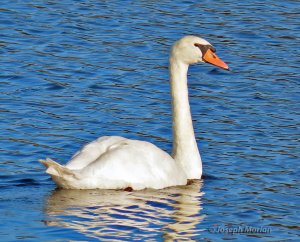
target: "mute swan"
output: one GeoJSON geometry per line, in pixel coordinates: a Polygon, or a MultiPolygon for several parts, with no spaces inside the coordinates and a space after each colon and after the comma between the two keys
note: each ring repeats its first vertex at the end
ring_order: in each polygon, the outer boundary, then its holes
{"type": "Polygon", "coordinates": [[[117,136],[107,136],[99,138],[92,142],[84,146],[81,150],[77,152],[67,164],[63,166],[48,158],[44,160],[39,161],[47,167],[46,172],[51,175],[58,187],[69,189],[122,189],[139,190],[147,188],[160,189],[171,186],[182,185],[186,185],[189,179],[200,179],[202,174],[202,162],[198,149],[193,128],[188,96],[187,75],[189,65],[200,62],[206,62],[227,70],[230,68],[215,54],[215,48],[208,42],[202,38],[194,36],[185,36],[174,44],[171,50],[169,70],[170,70],[170,81],[172,101],[173,127],[173,151],[172,156],[149,142],[128,139],[117,136]]]}

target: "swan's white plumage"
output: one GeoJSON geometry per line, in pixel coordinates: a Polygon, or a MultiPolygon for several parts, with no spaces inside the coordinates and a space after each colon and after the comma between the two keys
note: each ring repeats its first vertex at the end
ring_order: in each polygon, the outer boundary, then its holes
{"type": "Polygon", "coordinates": [[[80,149],[64,167],[50,159],[40,160],[47,168],[47,173],[51,175],[53,179],[59,187],[71,189],[124,189],[128,187],[137,190],[148,188],[160,189],[171,186],[187,184],[187,179],[200,179],[202,174],[202,163],[194,132],[188,97],[187,79],[188,65],[200,62],[208,62],[226,69],[228,66],[224,63],[212,52],[204,56],[208,52],[203,53],[199,45],[205,46],[210,45],[207,41],[201,38],[193,36],[186,36],[175,43],[171,51],[170,60],[170,79],[172,100],[173,128],[173,150],[172,157],[167,153],[156,146],[148,142],[128,139],[116,136],[108,136],[99,138],[80,149]],[[212,58],[208,60],[205,58],[212,58]]]}
{"type": "Polygon", "coordinates": [[[42,162],[48,167],[47,171],[58,185],[64,188],[75,189],[91,189],[95,188],[106,189],[122,189],[130,187],[136,190],[147,188],[159,189],[170,186],[179,185],[186,185],[187,178],[175,161],[169,154],[148,142],[136,140],[132,140],[116,136],[107,136],[99,138],[83,147],[81,151],[77,152],[65,167],[55,164],[53,160],[48,159],[42,162]],[[75,175],[71,175],[67,172],[64,172],[61,168],[68,171],[75,175]]]}

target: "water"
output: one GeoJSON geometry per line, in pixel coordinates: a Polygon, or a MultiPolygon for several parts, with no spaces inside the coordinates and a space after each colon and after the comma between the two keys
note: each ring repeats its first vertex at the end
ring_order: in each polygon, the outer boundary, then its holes
{"type": "Polygon", "coordinates": [[[202,1],[195,3],[191,1],[111,1],[107,3],[99,1],[7,1],[1,4],[0,18],[1,148],[0,185],[1,189],[0,206],[0,241],[50,241],[145,240],[152,241],[175,240],[220,241],[224,240],[247,241],[297,241],[299,234],[299,194],[297,178],[299,155],[299,49],[300,27],[298,1],[202,1]],[[175,187],[157,191],[149,190],[134,192],[106,191],[65,191],[55,190],[55,186],[37,160],[48,156],[62,163],[66,162],[74,152],[87,142],[104,135],[118,135],[150,141],[170,152],[171,144],[170,100],[167,68],[169,48],[173,42],[185,34],[197,34],[203,36],[215,45],[218,55],[231,66],[232,72],[226,72],[207,65],[198,65],[190,67],[189,86],[195,130],[204,165],[204,179],[186,187],[175,187]],[[250,226],[266,228],[268,232],[252,233],[226,233],[226,229],[250,226]]]}

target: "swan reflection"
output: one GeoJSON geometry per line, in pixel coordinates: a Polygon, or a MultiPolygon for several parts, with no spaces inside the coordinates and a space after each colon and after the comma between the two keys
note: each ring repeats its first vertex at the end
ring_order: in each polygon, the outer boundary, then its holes
{"type": "Polygon", "coordinates": [[[201,197],[203,194],[200,190],[202,185],[202,181],[194,181],[194,183],[188,186],[182,186],[172,187],[161,190],[146,190],[129,192],[110,190],[54,190],[48,198],[45,209],[50,221],[47,221],[47,225],[65,227],[72,229],[82,234],[91,238],[104,239],[115,238],[124,239],[128,238],[151,239],[161,237],[166,240],[183,239],[192,239],[198,236],[200,232],[196,225],[202,221],[205,216],[201,214],[201,197]]]}

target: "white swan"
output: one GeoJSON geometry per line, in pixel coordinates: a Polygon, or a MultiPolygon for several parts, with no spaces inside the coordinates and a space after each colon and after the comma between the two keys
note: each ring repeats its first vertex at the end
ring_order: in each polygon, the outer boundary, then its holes
{"type": "Polygon", "coordinates": [[[149,142],[128,139],[116,136],[110,136],[102,137],[86,145],[78,152],[73,157],[65,166],[59,164],[48,158],[45,160],[40,160],[47,168],[46,172],[52,176],[52,178],[59,187],[70,189],[130,189],[139,190],[147,188],[159,189],[171,186],[182,185],[186,185],[189,179],[200,179],[202,174],[202,162],[198,149],[194,133],[188,97],[187,74],[189,65],[200,62],[207,62],[228,70],[228,66],[220,59],[215,55],[215,50],[210,43],[200,37],[192,36],[185,36],[174,44],[171,50],[170,59],[170,80],[172,100],[173,128],[173,152],[172,156],[149,142]]]}

